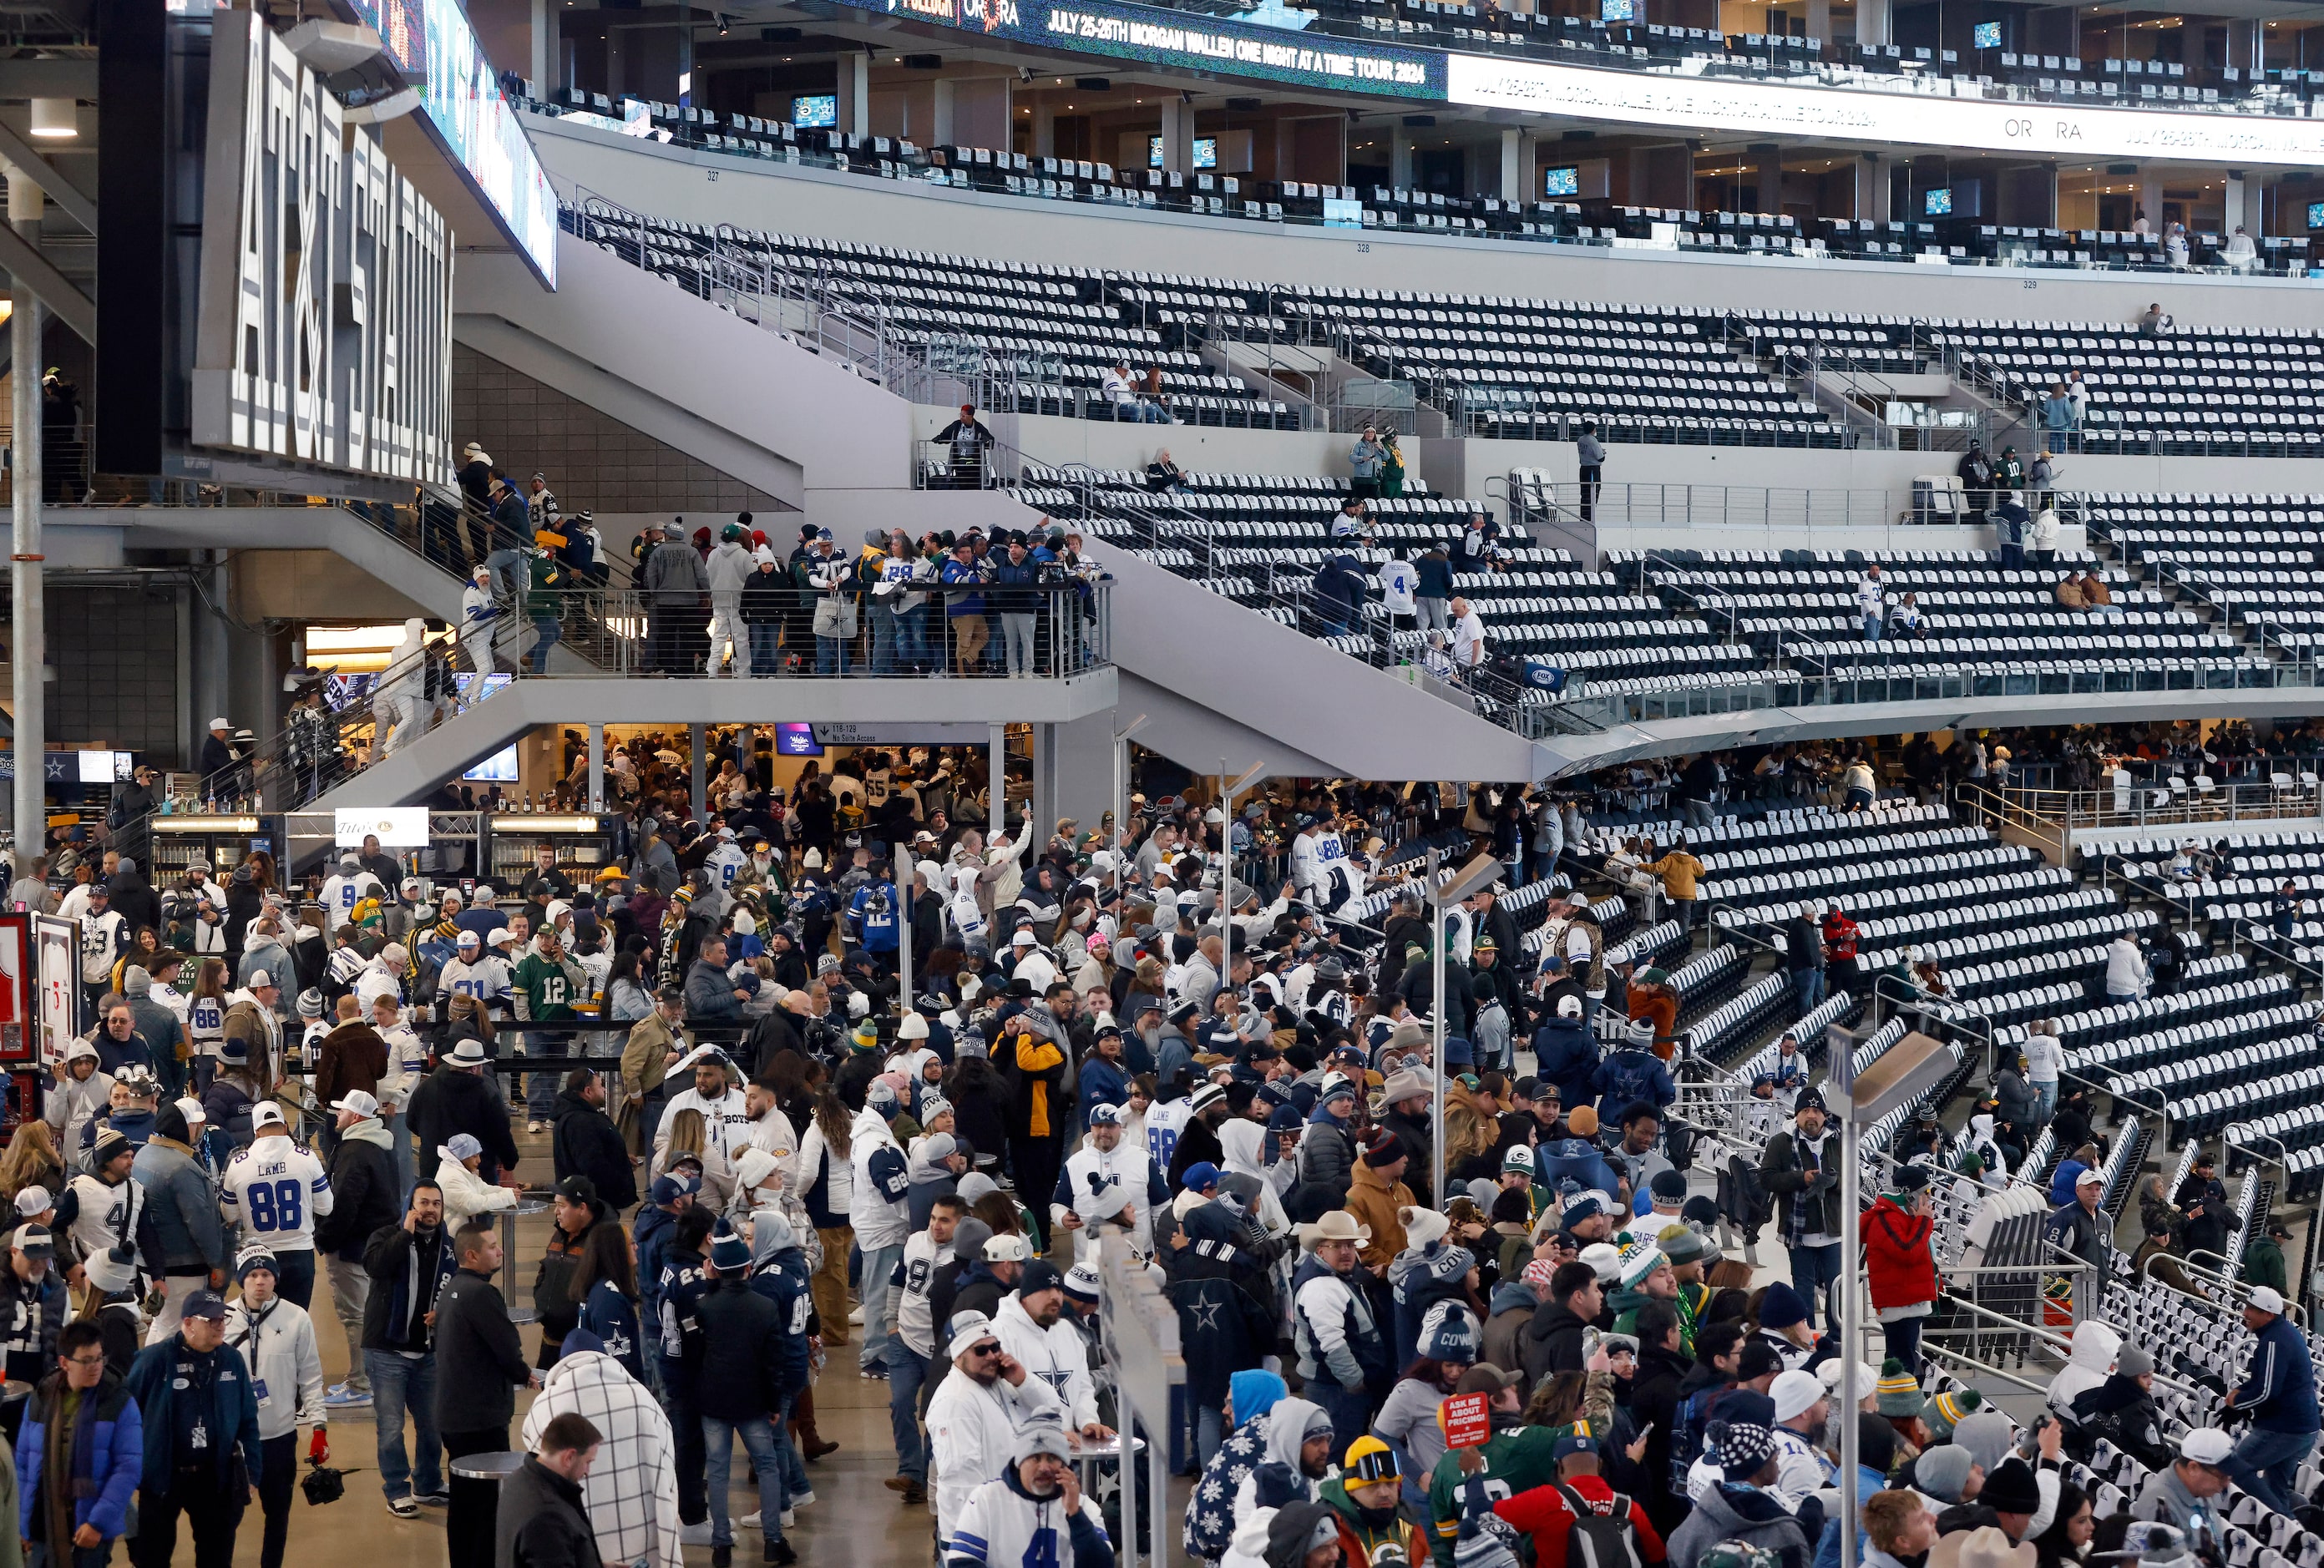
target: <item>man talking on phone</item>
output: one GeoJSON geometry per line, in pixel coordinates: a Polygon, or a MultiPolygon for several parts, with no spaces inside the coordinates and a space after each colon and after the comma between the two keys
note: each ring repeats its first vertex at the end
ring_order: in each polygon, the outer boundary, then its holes
{"type": "Polygon", "coordinates": [[[1021,1436],[1035,1423],[1049,1423],[1061,1431],[1068,1415],[1059,1397],[1041,1378],[1028,1377],[1025,1367],[1004,1351],[990,1317],[972,1310],[954,1313],[948,1324],[948,1351],[957,1376],[944,1379],[930,1401],[927,1417],[936,1493],[938,1545],[948,1553],[960,1517],[971,1494],[1008,1470],[1021,1436]]]}

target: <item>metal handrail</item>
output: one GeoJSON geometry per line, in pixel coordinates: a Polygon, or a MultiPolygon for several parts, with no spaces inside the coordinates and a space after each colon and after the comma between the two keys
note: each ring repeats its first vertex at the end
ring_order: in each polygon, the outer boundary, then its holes
{"type": "MultiPolygon", "coordinates": [[[[2183,1255],[2159,1253],[2148,1258],[2141,1271],[2151,1278],[2153,1264],[2161,1257],[2172,1255],[2183,1268],[2215,1284],[2231,1299],[2239,1294],[2243,1300],[2237,1309],[2248,1305],[2252,1291],[2256,1288],[2245,1283],[2223,1268],[2209,1268],[2194,1261],[2198,1257],[2211,1257],[2223,1265],[2232,1265],[2234,1260],[2208,1249],[2195,1249],[2183,1255]]],[[[2305,1314],[2296,1303],[2286,1302],[2286,1312],[2305,1314]]],[[[2226,1310],[2227,1301],[2211,1303],[2226,1310]]]]}

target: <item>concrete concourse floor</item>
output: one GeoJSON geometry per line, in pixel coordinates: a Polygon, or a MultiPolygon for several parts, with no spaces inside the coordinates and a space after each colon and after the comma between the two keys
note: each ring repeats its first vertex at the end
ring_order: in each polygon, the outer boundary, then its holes
{"type": "MultiPolygon", "coordinates": [[[[842,1447],[807,1467],[818,1501],[798,1512],[789,1536],[803,1563],[846,1563],[852,1568],[923,1568],[932,1561],[933,1513],[906,1507],[882,1482],[895,1471],[884,1383],[860,1379],[853,1344],[832,1351],[816,1391],[821,1436],[842,1447]]],[[[423,1508],[416,1520],[400,1520],[385,1509],[376,1471],[374,1423],[368,1409],[335,1413],[329,1430],[331,1465],[347,1471],[346,1497],[320,1508],[294,1497],[286,1563],[301,1567],[357,1560],[369,1568],[441,1568],[446,1557],[443,1510],[423,1508]]],[[[348,1367],[346,1338],[329,1301],[327,1277],[318,1277],[312,1310],[327,1384],[343,1380],[348,1367]]],[[[552,1184],[549,1134],[527,1135],[520,1122],[516,1136],[523,1158],[518,1174],[529,1187],[545,1189],[552,1184]]],[[[549,1216],[545,1212],[518,1223],[518,1278],[528,1290],[534,1265],[546,1247],[549,1216]]],[[[759,1508],[748,1460],[736,1444],[731,1513],[737,1520],[759,1508]]],[[[254,1504],[246,1513],[236,1542],[236,1568],[256,1568],[263,1517],[254,1504]]],[[[737,1528],[735,1563],[742,1566],[761,1561],[760,1536],[737,1528]]],[[[175,1562],[189,1566],[194,1560],[190,1538],[181,1527],[175,1562]]],[[[516,1443],[530,1393],[520,1390],[511,1443],[516,1443]]],[[[687,1548],[688,1568],[707,1568],[710,1548],[687,1548]]],[[[537,1345],[538,1330],[523,1330],[528,1354],[537,1345]]],[[[114,1563],[126,1563],[125,1543],[115,1547],[114,1563]]]]}

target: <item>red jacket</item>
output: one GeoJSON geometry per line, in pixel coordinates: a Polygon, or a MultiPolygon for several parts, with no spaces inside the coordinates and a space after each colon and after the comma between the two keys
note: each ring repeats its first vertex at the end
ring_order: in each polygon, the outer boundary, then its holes
{"type": "MultiPolygon", "coordinates": [[[[1567,1539],[1576,1517],[1556,1485],[1545,1483],[1494,1504],[1494,1512],[1510,1525],[1533,1536],[1536,1550],[1536,1568],[1565,1568],[1567,1539]]],[[[1630,1515],[1641,1561],[1650,1565],[1666,1561],[1665,1546],[1635,1499],[1630,1500],[1630,1515]]],[[[1601,1477],[1582,1475],[1564,1484],[1599,1512],[1609,1513],[1616,1493],[1601,1477]]]]}
{"type": "Polygon", "coordinates": [[[1884,1194],[1865,1215],[1861,1228],[1871,1299],[1877,1311],[1933,1301],[1938,1293],[1937,1274],[1932,1244],[1933,1218],[1914,1215],[1884,1194]]]}

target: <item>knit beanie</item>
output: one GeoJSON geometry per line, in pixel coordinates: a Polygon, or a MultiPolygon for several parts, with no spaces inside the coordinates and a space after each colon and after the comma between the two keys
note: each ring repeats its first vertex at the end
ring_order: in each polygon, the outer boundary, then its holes
{"type": "Polygon", "coordinates": [[[1921,1419],[1934,1438],[1949,1441],[1958,1422],[1982,1407],[1982,1396],[1975,1389],[1953,1389],[1931,1397],[1921,1408],[1921,1419]]]}
{"type": "Polygon", "coordinates": [[[1880,1376],[1876,1387],[1878,1414],[1885,1416],[1910,1417],[1920,1415],[1924,1397],[1918,1383],[1898,1358],[1888,1358],[1883,1364],[1880,1376]]]}

